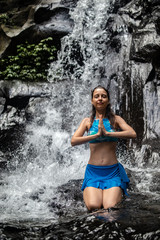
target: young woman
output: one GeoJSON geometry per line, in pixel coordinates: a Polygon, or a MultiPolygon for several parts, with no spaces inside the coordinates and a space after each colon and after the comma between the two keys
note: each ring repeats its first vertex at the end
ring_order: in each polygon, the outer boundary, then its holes
{"type": "Polygon", "coordinates": [[[90,158],[85,172],[85,176],[82,187],[84,201],[89,211],[96,209],[104,208],[107,209],[113,207],[121,201],[123,193],[127,194],[126,190],[128,186],[129,180],[123,167],[117,160],[116,155],[116,143],[119,138],[129,139],[130,138],[136,138],[136,133],[121,117],[114,114],[111,109],[109,91],[100,85],[93,89],[92,94],[92,114],[90,118],[84,118],[79,127],[74,134],[71,140],[72,147],[73,146],[81,144],[88,142],[90,143],[90,158]],[[88,136],[83,136],[86,130],[88,132],[88,136]]]}

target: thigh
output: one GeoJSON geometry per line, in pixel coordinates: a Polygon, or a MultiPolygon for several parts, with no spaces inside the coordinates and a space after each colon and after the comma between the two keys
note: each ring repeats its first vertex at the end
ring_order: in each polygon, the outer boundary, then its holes
{"type": "Polygon", "coordinates": [[[113,188],[103,190],[103,206],[105,209],[113,207],[122,200],[122,189],[119,187],[111,187],[113,188]]]}
{"type": "Polygon", "coordinates": [[[103,200],[102,189],[100,189],[92,187],[86,187],[83,192],[83,195],[84,201],[88,209],[88,210],[92,210],[101,208],[103,203],[103,200]]]}

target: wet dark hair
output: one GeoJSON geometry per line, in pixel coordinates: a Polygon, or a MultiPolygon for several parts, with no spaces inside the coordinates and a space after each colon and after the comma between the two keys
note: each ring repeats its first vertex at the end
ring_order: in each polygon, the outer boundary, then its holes
{"type": "MultiPolygon", "coordinates": [[[[113,127],[115,126],[115,115],[111,108],[111,106],[110,101],[106,108],[106,110],[105,117],[109,119],[110,122],[113,127]]],[[[108,98],[109,102],[110,100],[110,95],[108,90],[104,87],[100,85],[96,86],[92,91],[91,89],[91,97],[93,100],[93,95],[95,90],[99,88],[104,89],[106,91],[108,98]]],[[[96,115],[96,110],[94,106],[93,105],[92,103],[92,109],[90,118],[91,124],[92,124],[96,115]]]]}

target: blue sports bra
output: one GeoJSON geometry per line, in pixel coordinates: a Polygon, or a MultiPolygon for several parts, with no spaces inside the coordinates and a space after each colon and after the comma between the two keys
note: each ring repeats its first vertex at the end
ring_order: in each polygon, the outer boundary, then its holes
{"type": "MultiPolygon", "coordinates": [[[[101,136],[93,140],[89,141],[89,143],[93,143],[108,142],[117,142],[118,140],[117,138],[113,137],[103,136],[101,136]]],[[[87,135],[90,136],[88,135],[93,135],[97,133],[98,131],[99,119],[95,119],[93,122],[93,123],[90,129],[89,130],[87,135]]],[[[110,132],[114,132],[113,128],[110,123],[109,120],[110,119],[104,118],[103,120],[103,124],[106,130],[106,131],[110,132]]]]}

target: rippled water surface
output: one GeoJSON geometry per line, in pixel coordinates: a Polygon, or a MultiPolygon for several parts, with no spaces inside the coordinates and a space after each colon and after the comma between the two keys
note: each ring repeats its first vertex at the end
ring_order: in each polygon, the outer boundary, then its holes
{"type": "Polygon", "coordinates": [[[53,218],[50,216],[47,220],[47,216],[43,217],[27,219],[27,220],[14,219],[5,221],[5,218],[0,224],[1,239],[5,240],[6,239],[129,239],[127,240],[134,239],[152,239],[156,240],[160,239],[160,207],[159,200],[148,196],[137,194],[131,192],[129,197],[124,200],[118,207],[107,210],[103,210],[103,209],[93,213],[88,213],[85,207],[82,199],[82,195],[78,188],[79,188],[82,182],[81,180],[74,180],[58,188],[54,199],[50,207],[50,212],[53,212],[53,218]],[[57,195],[61,199],[57,202],[57,195]]]}
{"type": "Polygon", "coordinates": [[[113,209],[109,211],[99,213],[92,215],[82,212],[77,213],[64,218],[60,217],[58,221],[51,220],[45,221],[41,219],[26,221],[18,221],[5,223],[1,223],[1,239],[93,239],[148,239],[159,239],[160,235],[160,228],[159,230],[160,221],[158,217],[157,207],[153,205],[150,209],[138,209],[138,207],[131,209],[113,209]]]}

